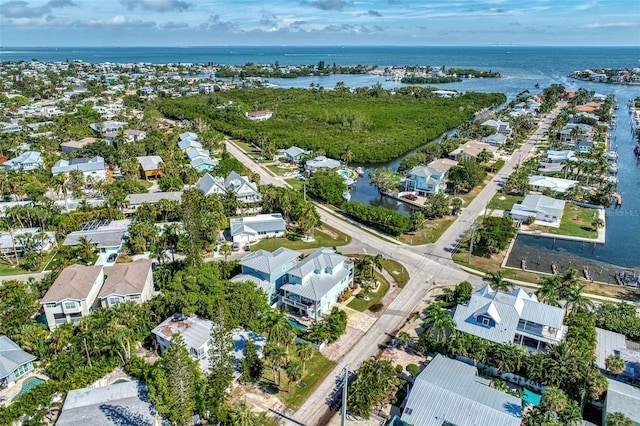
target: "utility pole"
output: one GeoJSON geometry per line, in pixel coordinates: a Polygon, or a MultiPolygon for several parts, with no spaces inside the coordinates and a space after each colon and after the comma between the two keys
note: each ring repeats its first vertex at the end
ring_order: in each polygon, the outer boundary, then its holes
{"type": "Polygon", "coordinates": [[[471,232],[470,243],[468,255],[468,263],[470,266],[471,262],[471,257],[473,249],[474,239],[475,232],[476,228],[476,222],[475,219],[472,225],[471,232]]]}
{"type": "Polygon", "coordinates": [[[307,183],[303,184],[303,198],[305,202],[306,200],[306,184],[307,183]]]}
{"type": "Polygon", "coordinates": [[[342,399],[341,422],[341,426],[345,426],[346,424],[347,397],[348,375],[348,366],[345,366],[343,370],[344,371],[342,399]]]}

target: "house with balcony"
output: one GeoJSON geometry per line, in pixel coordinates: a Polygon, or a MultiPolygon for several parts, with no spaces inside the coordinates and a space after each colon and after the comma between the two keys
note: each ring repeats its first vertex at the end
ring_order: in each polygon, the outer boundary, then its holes
{"type": "Polygon", "coordinates": [[[5,335],[0,335],[0,389],[13,386],[16,381],[34,369],[34,362],[37,358],[26,352],[5,335]]]}
{"type": "Polygon", "coordinates": [[[285,157],[287,162],[292,163],[299,163],[311,152],[300,148],[296,146],[292,146],[284,151],[285,157]]]}
{"type": "Polygon", "coordinates": [[[151,156],[144,156],[136,157],[137,159],[140,172],[143,179],[147,180],[150,178],[159,178],[163,174],[162,165],[163,161],[161,157],[156,155],[151,156]]]}
{"type": "Polygon", "coordinates": [[[261,250],[250,253],[240,261],[241,269],[241,274],[231,279],[237,281],[250,280],[254,282],[267,293],[270,304],[276,303],[278,299],[278,292],[284,283],[288,282],[287,272],[297,264],[302,254],[296,251],[282,247],[272,252],[261,250]]]}
{"type": "Polygon", "coordinates": [[[352,261],[329,248],[319,248],[287,271],[285,284],[280,288],[281,298],[281,304],[286,308],[297,315],[317,321],[337,302],[339,294],[353,284],[354,272],[354,266],[352,261]]]}
{"type": "Polygon", "coordinates": [[[84,317],[90,314],[95,309],[99,307],[98,295],[104,282],[104,274],[102,266],[87,266],[75,264],[64,268],[41,300],[48,327],[51,331],[61,324],[78,322],[84,317]]]}
{"type": "Polygon", "coordinates": [[[78,171],[82,173],[85,179],[91,178],[95,181],[102,181],[106,180],[106,171],[104,159],[99,156],[91,158],[78,158],[67,160],[62,159],[57,161],[52,167],[51,172],[53,176],[55,176],[63,173],[68,175],[73,171],[78,171]]]}
{"type": "Polygon", "coordinates": [[[233,170],[225,179],[218,176],[212,176],[207,173],[199,179],[195,186],[201,190],[205,195],[218,194],[223,194],[227,191],[231,191],[235,194],[238,201],[250,204],[254,204],[259,202],[261,198],[256,182],[251,182],[247,176],[241,176],[233,170]]]}
{"type": "Polygon", "coordinates": [[[428,166],[416,166],[407,173],[403,182],[403,190],[407,192],[413,192],[420,196],[426,196],[427,194],[442,193],[446,190],[446,180],[447,170],[439,169],[428,166]]]}
{"type": "Polygon", "coordinates": [[[566,326],[563,325],[564,309],[540,303],[533,292],[528,293],[519,287],[508,293],[493,290],[490,286],[486,285],[471,295],[470,301],[465,305],[458,305],[455,309],[454,318],[456,329],[493,342],[521,345],[532,351],[546,351],[547,346],[559,343],[566,338],[566,326]]]}
{"type": "Polygon", "coordinates": [[[42,158],[40,153],[35,151],[27,151],[22,154],[14,158],[8,160],[3,163],[3,168],[8,171],[12,170],[20,172],[30,171],[40,169],[44,166],[44,162],[42,158]]]}
{"type": "Polygon", "coordinates": [[[98,295],[101,307],[111,307],[123,302],[132,301],[136,303],[141,304],[149,300],[153,295],[154,286],[153,283],[152,264],[151,260],[144,259],[129,263],[119,263],[105,269],[107,277],[98,295]]]}

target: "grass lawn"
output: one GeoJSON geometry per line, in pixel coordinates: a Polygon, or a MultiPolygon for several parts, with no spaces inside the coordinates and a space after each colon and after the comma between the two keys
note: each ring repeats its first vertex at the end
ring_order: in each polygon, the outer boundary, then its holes
{"type": "Polygon", "coordinates": [[[524,196],[503,194],[504,193],[497,193],[489,203],[488,208],[492,210],[511,210],[514,204],[521,202],[524,198],[524,196]]]}
{"type": "Polygon", "coordinates": [[[421,229],[417,231],[403,234],[397,238],[404,243],[414,245],[420,245],[432,243],[438,240],[441,236],[455,220],[455,216],[446,216],[442,218],[429,220],[425,221],[421,229]]]}
{"type": "Polygon", "coordinates": [[[360,292],[347,306],[358,311],[363,312],[367,310],[372,306],[379,302],[380,299],[386,294],[389,289],[390,285],[388,281],[380,274],[378,272],[374,272],[374,276],[376,280],[379,284],[377,291],[371,292],[369,296],[369,300],[365,300],[362,289],[360,292]]]}
{"type": "Polygon", "coordinates": [[[249,144],[245,142],[238,140],[232,140],[232,143],[238,147],[243,151],[248,154],[260,154],[261,152],[260,150],[249,144]]]}
{"type": "Polygon", "coordinates": [[[598,233],[591,223],[598,217],[597,210],[595,209],[583,207],[567,203],[564,210],[562,219],[559,228],[547,227],[536,225],[530,226],[530,229],[537,230],[552,234],[588,238],[597,238],[598,233]]]}
{"type": "Polygon", "coordinates": [[[53,259],[58,250],[54,249],[44,257],[39,269],[35,271],[29,271],[22,268],[21,264],[19,259],[17,264],[13,265],[7,262],[0,263],[0,276],[6,276],[26,274],[30,274],[35,273],[42,272],[47,264],[53,259]]]}
{"type": "Polygon", "coordinates": [[[322,247],[330,247],[346,245],[351,241],[351,237],[324,223],[321,227],[316,227],[314,235],[316,240],[312,242],[305,242],[301,240],[298,235],[290,234],[293,239],[286,237],[264,239],[251,247],[253,252],[262,249],[269,251],[273,251],[281,247],[285,247],[293,250],[297,250],[322,247]]]}
{"type": "Polygon", "coordinates": [[[153,184],[153,182],[147,180],[141,179],[139,179],[138,182],[144,186],[147,191],[153,184]]]}
{"type": "Polygon", "coordinates": [[[293,178],[289,178],[291,179],[285,179],[285,180],[292,188],[301,192],[303,191],[303,188],[305,181],[300,180],[293,178]]]}
{"type": "Polygon", "coordinates": [[[395,280],[399,288],[403,288],[406,284],[410,278],[408,273],[402,264],[394,260],[390,259],[382,259],[381,263],[383,267],[395,280]]]}
{"type": "MultiPolygon", "coordinates": [[[[305,363],[305,372],[299,384],[292,384],[290,392],[287,391],[288,387],[288,383],[286,375],[284,371],[281,372],[282,382],[278,392],[278,396],[283,403],[289,408],[295,410],[299,408],[330,372],[335,366],[337,362],[326,359],[319,351],[314,351],[313,357],[305,363]]],[[[270,379],[272,378],[271,368],[265,366],[265,371],[264,375],[270,379]]],[[[291,347],[289,353],[291,359],[297,359],[295,348],[291,347]]]]}

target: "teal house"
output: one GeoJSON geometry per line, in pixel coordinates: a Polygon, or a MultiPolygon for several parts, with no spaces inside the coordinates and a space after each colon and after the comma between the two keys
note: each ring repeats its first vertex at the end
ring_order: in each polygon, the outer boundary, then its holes
{"type": "Polygon", "coordinates": [[[11,386],[19,379],[34,369],[34,365],[35,357],[21,349],[19,346],[6,336],[0,334],[0,389],[11,386]]]}
{"type": "Polygon", "coordinates": [[[406,175],[403,186],[405,191],[413,192],[420,196],[426,196],[427,194],[440,193],[446,191],[446,177],[447,171],[426,166],[417,166],[410,170],[406,175]]]}

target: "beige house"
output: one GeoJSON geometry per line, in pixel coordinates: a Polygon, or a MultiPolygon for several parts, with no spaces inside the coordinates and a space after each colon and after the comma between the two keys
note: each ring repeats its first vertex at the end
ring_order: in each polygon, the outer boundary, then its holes
{"type": "Polygon", "coordinates": [[[85,316],[89,315],[94,309],[99,307],[97,298],[104,281],[104,274],[102,266],[86,266],[74,264],[64,269],[41,300],[49,329],[52,330],[61,324],[80,321],[85,316]]]}
{"type": "Polygon", "coordinates": [[[454,160],[460,161],[466,158],[472,158],[477,159],[481,152],[485,151],[491,154],[495,154],[498,149],[498,147],[491,145],[487,143],[475,140],[471,140],[461,145],[455,150],[449,153],[449,157],[454,160]]]}
{"type": "Polygon", "coordinates": [[[150,299],[153,294],[153,278],[151,266],[152,262],[146,258],[135,262],[129,263],[116,264],[112,267],[106,268],[106,273],[107,277],[102,288],[99,293],[100,306],[104,308],[113,306],[119,303],[129,301],[133,301],[140,304],[150,299]]]}

